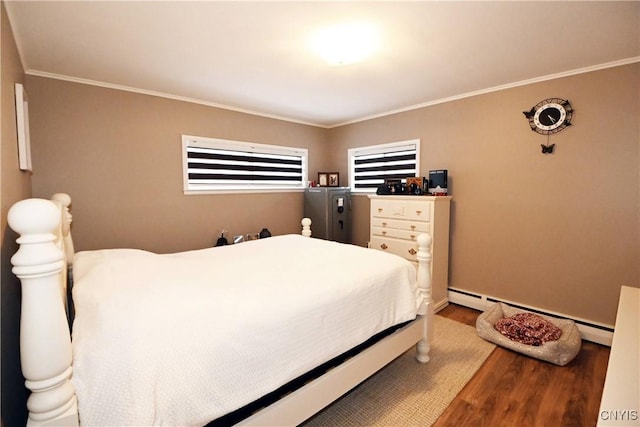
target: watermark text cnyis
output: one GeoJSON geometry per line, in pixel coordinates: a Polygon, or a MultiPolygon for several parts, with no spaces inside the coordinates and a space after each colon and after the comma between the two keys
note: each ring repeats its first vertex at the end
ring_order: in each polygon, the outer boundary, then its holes
{"type": "Polygon", "coordinates": [[[637,421],[640,419],[638,410],[633,410],[625,409],[623,410],[617,409],[615,410],[601,410],[599,414],[600,420],[607,421],[637,421]]]}

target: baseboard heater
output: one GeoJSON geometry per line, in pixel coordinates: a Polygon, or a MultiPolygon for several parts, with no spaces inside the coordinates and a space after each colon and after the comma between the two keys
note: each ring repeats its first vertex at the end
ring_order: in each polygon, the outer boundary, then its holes
{"type": "Polygon", "coordinates": [[[502,299],[478,294],[463,290],[449,287],[448,290],[448,298],[449,302],[482,311],[486,310],[490,306],[495,303],[501,302],[513,307],[556,318],[561,318],[573,320],[576,324],[580,332],[583,339],[596,343],[608,346],[612,343],[614,328],[613,326],[590,321],[566,315],[560,313],[550,312],[539,308],[533,307],[502,299]]]}

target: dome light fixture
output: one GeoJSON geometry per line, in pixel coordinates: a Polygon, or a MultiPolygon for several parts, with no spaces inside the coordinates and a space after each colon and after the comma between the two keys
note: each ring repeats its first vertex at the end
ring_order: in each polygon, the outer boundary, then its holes
{"type": "Polygon", "coordinates": [[[361,23],[347,23],[332,26],[321,29],[315,32],[311,38],[311,47],[317,54],[326,60],[329,65],[336,66],[351,64],[360,62],[374,53],[378,49],[379,39],[378,34],[373,25],[361,23]]]}

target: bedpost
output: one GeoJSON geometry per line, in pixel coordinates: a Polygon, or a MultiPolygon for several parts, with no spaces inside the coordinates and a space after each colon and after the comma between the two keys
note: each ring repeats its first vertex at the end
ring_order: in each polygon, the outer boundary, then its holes
{"type": "Polygon", "coordinates": [[[20,279],[22,288],[21,327],[20,335],[21,365],[26,387],[32,392],[27,402],[29,413],[28,426],[53,425],[78,425],[77,406],[74,387],[70,380],[71,374],[72,353],[71,340],[64,308],[64,303],[60,290],[62,273],[65,268],[64,254],[55,242],[61,219],[61,208],[47,199],[28,199],[15,203],[8,213],[8,225],[21,236],[17,240],[20,247],[11,259],[14,274],[20,279]]]}
{"type": "Polygon", "coordinates": [[[312,222],[310,218],[303,218],[301,222],[302,226],[302,232],[301,234],[306,237],[311,237],[312,234],[310,226],[311,226],[312,222]]]}
{"type": "Polygon", "coordinates": [[[432,296],[431,269],[432,256],[430,250],[432,239],[429,234],[424,233],[417,236],[418,250],[416,257],[418,264],[417,279],[417,283],[422,300],[418,313],[424,316],[424,330],[422,339],[417,345],[417,352],[416,359],[423,364],[430,360],[430,345],[432,341],[433,332],[434,304],[432,296]]]}

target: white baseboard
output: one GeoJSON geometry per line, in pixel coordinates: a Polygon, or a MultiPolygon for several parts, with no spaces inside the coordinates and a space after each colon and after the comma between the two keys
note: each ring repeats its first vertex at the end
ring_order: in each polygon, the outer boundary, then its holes
{"type": "Polygon", "coordinates": [[[455,288],[448,288],[448,298],[449,302],[482,311],[484,311],[490,306],[497,302],[501,302],[514,307],[553,317],[573,320],[578,328],[583,339],[606,346],[611,346],[614,328],[613,326],[587,320],[526,305],[502,299],[479,294],[455,288]]]}

